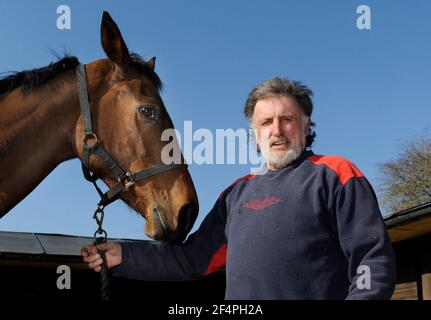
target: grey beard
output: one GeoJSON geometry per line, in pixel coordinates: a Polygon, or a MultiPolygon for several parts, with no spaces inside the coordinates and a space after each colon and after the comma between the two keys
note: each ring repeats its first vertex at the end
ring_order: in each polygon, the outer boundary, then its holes
{"type": "Polygon", "coordinates": [[[300,154],[295,150],[294,149],[290,149],[283,155],[278,157],[270,154],[267,160],[269,164],[278,169],[279,169],[283,168],[287,166],[299,157],[300,154]]]}
{"type": "Polygon", "coordinates": [[[302,150],[301,146],[294,146],[281,155],[276,155],[272,154],[266,148],[262,148],[261,151],[263,157],[266,161],[267,163],[271,165],[275,168],[279,169],[283,168],[287,166],[299,157],[302,152],[302,150]]]}

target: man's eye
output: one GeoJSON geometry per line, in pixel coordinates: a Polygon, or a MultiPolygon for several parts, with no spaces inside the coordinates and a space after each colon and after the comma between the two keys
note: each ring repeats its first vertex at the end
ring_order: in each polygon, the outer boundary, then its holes
{"type": "Polygon", "coordinates": [[[149,106],[143,106],[139,107],[139,114],[143,117],[150,120],[157,120],[156,112],[155,111],[153,107],[149,106]]]}

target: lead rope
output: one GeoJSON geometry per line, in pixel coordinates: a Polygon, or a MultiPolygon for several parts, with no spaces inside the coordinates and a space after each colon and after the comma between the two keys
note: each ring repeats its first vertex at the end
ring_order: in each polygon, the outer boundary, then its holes
{"type": "MultiPolygon", "coordinates": [[[[101,285],[100,290],[100,298],[105,301],[110,300],[111,296],[110,287],[110,281],[108,267],[106,259],[106,255],[105,251],[100,251],[101,259],[102,257],[103,262],[101,266],[100,277],[100,281],[101,285]]],[[[107,242],[107,232],[103,229],[104,211],[104,206],[100,204],[94,213],[93,218],[96,222],[98,226],[98,228],[95,232],[93,236],[95,246],[102,244],[107,242]]]]}

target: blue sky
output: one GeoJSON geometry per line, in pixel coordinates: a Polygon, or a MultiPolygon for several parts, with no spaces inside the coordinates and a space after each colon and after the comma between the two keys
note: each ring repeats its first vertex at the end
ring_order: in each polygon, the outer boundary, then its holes
{"type": "MultiPolygon", "coordinates": [[[[349,159],[359,167],[375,187],[379,185],[378,165],[396,156],[401,142],[430,129],[431,120],[431,1],[351,1],[347,0],[331,1],[262,1],[221,1],[164,0],[158,1],[8,1],[0,0],[0,36],[2,43],[0,54],[0,72],[12,71],[44,66],[55,59],[51,50],[59,52],[66,50],[85,63],[105,57],[99,39],[100,22],[103,10],[107,10],[118,24],[130,50],[147,58],[157,56],[157,70],[166,87],[163,98],[176,127],[182,131],[184,121],[192,120],[194,129],[247,128],[242,112],[243,105],[249,90],[260,81],[276,76],[300,80],[314,90],[315,111],[312,118],[316,123],[317,138],[313,149],[315,153],[340,155],[349,159]],[[361,3],[371,7],[372,30],[356,29],[356,9],[361,3]],[[71,30],[60,30],[56,28],[57,8],[62,3],[71,8],[71,30]]],[[[88,236],[93,234],[95,225],[91,217],[98,198],[91,185],[83,179],[78,159],[62,163],[24,200],[0,220],[0,230],[70,234],[88,236]]],[[[201,208],[195,229],[210,209],[220,192],[237,178],[249,172],[249,165],[192,165],[190,169],[198,194],[201,208]]],[[[120,202],[106,208],[106,228],[110,237],[144,239],[144,220],[120,202]]]]}

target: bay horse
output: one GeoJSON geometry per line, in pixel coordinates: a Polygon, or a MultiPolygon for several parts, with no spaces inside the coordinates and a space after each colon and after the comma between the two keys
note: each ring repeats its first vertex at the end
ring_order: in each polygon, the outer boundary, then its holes
{"type": "MultiPolygon", "coordinates": [[[[193,225],[198,213],[198,201],[194,185],[188,170],[184,165],[164,170],[161,155],[162,148],[169,142],[161,141],[161,135],[164,130],[174,128],[160,95],[162,83],[155,71],[155,57],[145,62],[138,54],[130,54],[118,27],[109,14],[104,11],[101,26],[101,43],[107,58],[85,64],[85,80],[91,115],[92,134],[88,134],[81,106],[77,67],[82,66],[76,57],[67,56],[43,68],[18,72],[0,79],[0,219],[33,190],[61,162],[75,158],[85,159],[85,147],[90,144],[87,140],[95,139],[118,166],[128,173],[149,171],[159,168],[163,169],[136,183],[125,182],[117,196],[146,219],[145,232],[149,237],[157,240],[179,242],[183,241],[193,225]]],[[[95,177],[103,180],[112,189],[119,184],[119,179],[98,153],[90,153],[87,157],[86,167],[95,177]]]]}

